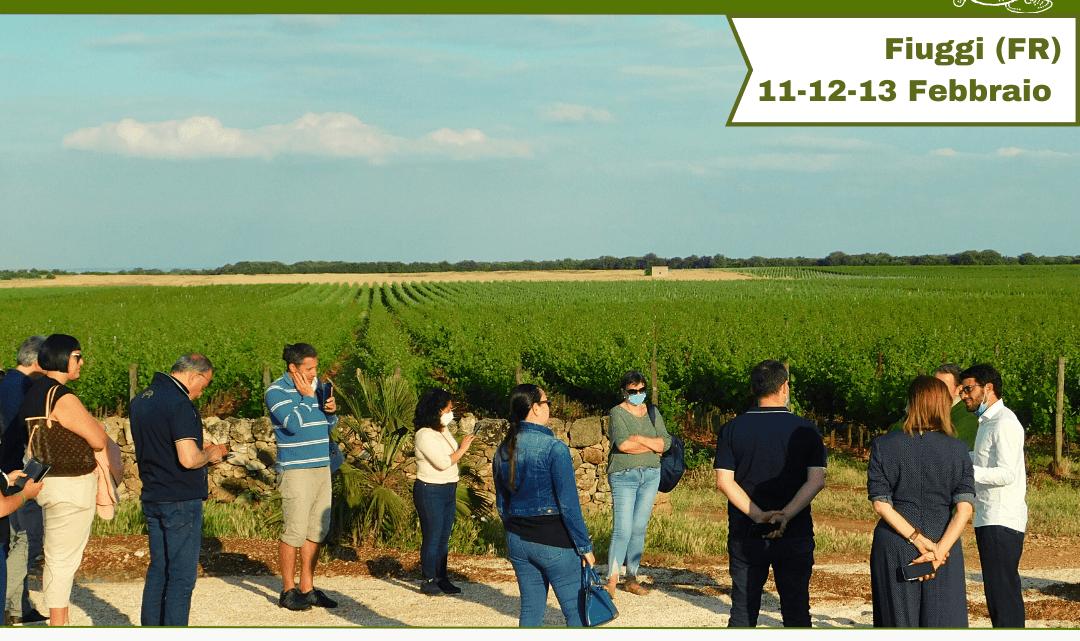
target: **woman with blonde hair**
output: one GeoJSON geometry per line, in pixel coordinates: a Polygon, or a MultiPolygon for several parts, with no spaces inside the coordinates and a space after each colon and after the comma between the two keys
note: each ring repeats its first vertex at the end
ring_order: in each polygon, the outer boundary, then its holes
{"type": "Polygon", "coordinates": [[[974,475],[966,444],[956,437],[950,420],[951,398],[946,384],[932,376],[918,376],[911,384],[908,395],[908,415],[903,424],[903,431],[891,432],[874,439],[868,469],[868,495],[881,519],[875,528],[870,561],[874,627],[968,627],[964,563],[960,534],[973,513],[974,475]],[[931,572],[915,580],[904,577],[904,566],[930,562],[931,572]]]}

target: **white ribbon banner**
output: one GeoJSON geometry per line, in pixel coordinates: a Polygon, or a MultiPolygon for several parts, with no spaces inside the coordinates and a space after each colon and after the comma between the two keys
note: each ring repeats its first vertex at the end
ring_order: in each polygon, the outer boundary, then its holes
{"type": "Polygon", "coordinates": [[[968,124],[1077,124],[1076,82],[1077,78],[1076,18],[731,18],[751,71],[728,124],[968,124]]]}

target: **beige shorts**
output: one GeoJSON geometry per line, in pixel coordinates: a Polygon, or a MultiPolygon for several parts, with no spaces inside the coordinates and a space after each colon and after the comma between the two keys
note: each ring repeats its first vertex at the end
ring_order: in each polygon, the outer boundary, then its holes
{"type": "Polygon", "coordinates": [[[283,531],[281,541],[290,546],[300,548],[307,541],[321,543],[329,533],[331,502],[331,472],[328,466],[314,468],[288,469],[283,472],[280,491],[282,497],[283,531]]]}

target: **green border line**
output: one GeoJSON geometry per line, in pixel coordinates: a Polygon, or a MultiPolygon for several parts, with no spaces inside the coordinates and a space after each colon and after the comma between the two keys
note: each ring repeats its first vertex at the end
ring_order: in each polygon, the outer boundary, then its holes
{"type": "MultiPolygon", "coordinates": [[[[733,122],[734,117],[754,70],[734,23],[734,18],[881,18],[885,17],[906,18],[923,18],[942,19],[940,15],[920,15],[894,14],[886,16],[874,14],[829,15],[800,13],[787,15],[782,15],[755,13],[734,13],[726,16],[747,68],[746,76],[726,122],[725,127],[995,127],[1080,127],[1080,14],[1056,15],[1047,15],[1042,17],[1074,19],[1076,58],[1074,65],[1076,76],[1074,88],[1075,121],[1050,122],[847,122],[733,122]]],[[[1006,15],[978,16],[982,18],[1016,18],[1021,15],[1010,13],[1006,15]]],[[[971,16],[953,16],[948,18],[964,19],[971,16]]],[[[989,9],[999,9],[982,5],[974,5],[989,9]]]]}
{"type": "MultiPolygon", "coordinates": [[[[4,13],[69,14],[257,14],[275,13],[408,14],[547,14],[584,15],[588,14],[715,15],[746,11],[746,1],[718,0],[712,3],[701,0],[678,0],[662,3],[652,0],[586,0],[582,2],[567,0],[530,0],[514,4],[489,0],[442,1],[436,0],[384,0],[380,2],[348,2],[344,0],[319,0],[299,6],[294,0],[269,0],[262,2],[251,0],[225,0],[218,2],[207,0],[166,0],[151,4],[143,0],[63,0],[47,4],[38,0],[25,1],[20,3],[7,3],[3,9],[4,13]]],[[[955,7],[950,0],[907,0],[900,11],[896,5],[885,5],[879,10],[868,7],[865,0],[824,0],[815,5],[816,12],[808,13],[805,0],[773,0],[765,6],[743,16],[797,16],[940,17],[945,16],[964,17],[1005,14],[1007,18],[1023,16],[1003,11],[1003,7],[979,5],[969,0],[963,7],[955,7]]],[[[1057,12],[1058,5],[1045,12],[1031,17],[1071,17],[1057,12]]],[[[1056,4],[1064,5],[1067,0],[1056,0],[1056,4]]]]}

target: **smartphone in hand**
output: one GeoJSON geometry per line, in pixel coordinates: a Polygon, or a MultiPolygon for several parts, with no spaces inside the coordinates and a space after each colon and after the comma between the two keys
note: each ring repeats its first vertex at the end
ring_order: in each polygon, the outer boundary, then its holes
{"type": "Polygon", "coordinates": [[[766,522],[764,523],[755,523],[750,527],[749,536],[756,538],[762,538],[766,535],[772,533],[780,528],[780,523],[776,522],[766,522]]]}
{"type": "Polygon", "coordinates": [[[931,574],[935,573],[932,562],[927,561],[915,564],[910,564],[902,567],[903,578],[907,581],[914,581],[931,574]]]}
{"type": "Polygon", "coordinates": [[[23,471],[25,475],[20,477],[13,482],[13,486],[21,490],[30,479],[36,482],[40,482],[47,474],[50,470],[51,466],[43,464],[35,458],[30,458],[25,465],[23,471]]]}

